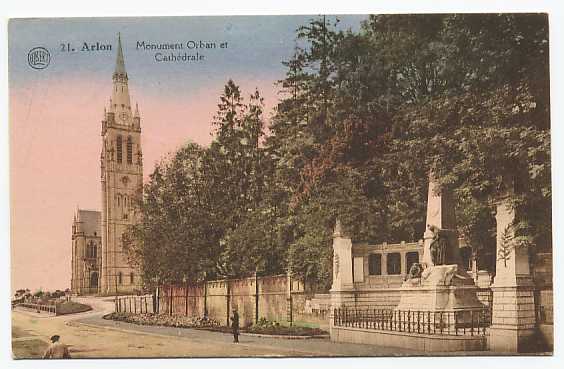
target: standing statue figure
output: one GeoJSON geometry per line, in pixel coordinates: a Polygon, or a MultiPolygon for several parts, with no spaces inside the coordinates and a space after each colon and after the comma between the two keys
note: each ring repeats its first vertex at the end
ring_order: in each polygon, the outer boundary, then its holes
{"type": "Polygon", "coordinates": [[[430,252],[432,261],[434,265],[445,265],[447,262],[447,257],[448,239],[441,231],[438,227],[429,224],[428,228],[433,234],[432,240],[430,244],[430,252]]]}

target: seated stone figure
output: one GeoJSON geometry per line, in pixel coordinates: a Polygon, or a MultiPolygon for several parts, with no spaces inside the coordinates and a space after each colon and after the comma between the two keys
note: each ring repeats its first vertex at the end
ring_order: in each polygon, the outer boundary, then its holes
{"type": "Polygon", "coordinates": [[[429,230],[433,232],[433,238],[430,245],[430,252],[432,261],[434,265],[445,265],[447,260],[448,239],[441,231],[437,226],[430,225],[429,230]]]}
{"type": "Polygon", "coordinates": [[[413,263],[410,268],[408,273],[406,276],[405,280],[420,278],[422,273],[423,269],[422,265],[419,263],[413,263]]]}
{"type": "Polygon", "coordinates": [[[415,264],[412,264],[404,280],[403,286],[407,286],[412,287],[417,286],[421,284],[421,279],[422,273],[424,269],[422,264],[418,263],[413,263],[415,264]]]}

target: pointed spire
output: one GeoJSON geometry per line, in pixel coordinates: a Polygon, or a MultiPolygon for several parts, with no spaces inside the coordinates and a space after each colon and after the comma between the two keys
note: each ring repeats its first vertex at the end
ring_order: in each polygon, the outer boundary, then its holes
{"type": "Polygon", "coordinates": [[[128,77],[125,69],[124,56],[121,41],[121,34],[118,34],[118,47],[116,59],[115,71],[113,75],[113,80],[112,97],[110,103],[110,112],[114,112],[117,124],[129,125],[132,117],[132,112],[128,87],[128,77]]]}
{"type": "Polygon", "coordinates": [[[117,75],[126,75],[126,73],[124,59],[121,41],[121,35],[122,34],[118,33],[118,50],[117,54],[115,70],[114,74],[117,75]]]}
{"type": "Polygon", "coordinates": [[[134,117],[138,117],[140,116],[137,102],[136,101],[135,110],[134,117]]]}

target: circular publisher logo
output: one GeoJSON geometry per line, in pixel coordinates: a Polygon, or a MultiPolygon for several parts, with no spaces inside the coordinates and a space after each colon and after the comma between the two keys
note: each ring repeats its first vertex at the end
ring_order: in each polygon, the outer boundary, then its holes
{"type": "Polygon", "coordinates": [[[47,68],[50,62],[51,58],[49,51],[43,47],[35,47],[29,51],[28,56],[28,63],[30,67],[34,69],[39,70],[47,68]]]}

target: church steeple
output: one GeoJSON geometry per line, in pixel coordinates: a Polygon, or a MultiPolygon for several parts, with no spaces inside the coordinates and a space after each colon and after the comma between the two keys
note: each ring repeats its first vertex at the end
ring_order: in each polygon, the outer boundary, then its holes
{"type": "Polygon", "coordinates": [[[110,107],[109,111],[114,113],[115,119],[118,124],[127,125],[131,125],[132,112],[128,86],[128,78],[126,70],[121,40],[121,36],[118,32],[118,41],[116,61],[115,70],[113,74],[113,85],[112,96],[110,100],[110,107]]]}
{"type": "Polygon", "coordinates": [[[143,183],[143,170],[141,148],[141,120],[138,107],[131,105],[128,83],[128,77],[125,65],[124,52],[120,33],[118,35],[116,50],[115,68],[112,77],[112,92],[110,98],[110,106],[105,114],[105,118],[102,122],[101,168],[102,210],[101,222],[102,248],[100,286],[100,292],[104,294],[130,293],[139,288],[141,282],[138,271],[135,266],[129,264],[127,256],[122,244],[122,236],[129,225],[137,224],[138,220],[135,213],[130,205],[131,201],[142,187],[143,183]]]}
{"type": "Polygon", "coordinates": [[[125,69],[125,65],[121,41],[121,36],[119,32],[118,34],[118,51],[116,59],[116,64],[114,73],[114,78],[116,77],[115,76],[124,75],[126,79],[127,78],[127,74],[125,69]]]}

